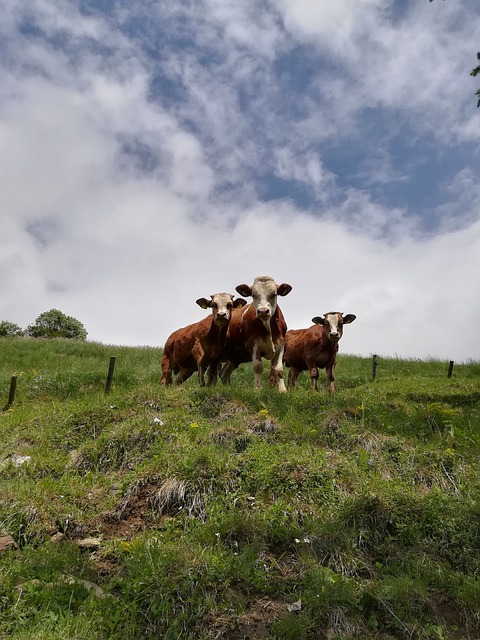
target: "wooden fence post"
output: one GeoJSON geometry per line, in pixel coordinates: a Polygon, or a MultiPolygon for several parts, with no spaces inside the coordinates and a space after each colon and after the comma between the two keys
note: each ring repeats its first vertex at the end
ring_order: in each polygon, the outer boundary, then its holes
{"type": "Polygon", "coordinates": [[[451,378],[452,376],[453,369],[454,363],[454,361],[450,361],[449,363],[448,374],[448,378],[451,378]]]}
{"type": "Polygon", "coordinates": [[[376,377],[376,373],[378,362],[377,357],[378,356],[374,354],[373,356],[372,363],[372,381],[374,381],[376,377]]]}
{"type": "Polygon", "coordinates": [[[109,394],[111,386],[113,378],[116,357],[112,356],[111,355],[110,359],[107,377],[105,388],[105,394],[109,394]]]}
{"type": "Polygon", "coordinates": [[[17,383],[17,376],[13,375],[11,378],[8,401],[3,410],[5,411],[9,409],[13,404],[15,400],[16,389],[17,383]]]}

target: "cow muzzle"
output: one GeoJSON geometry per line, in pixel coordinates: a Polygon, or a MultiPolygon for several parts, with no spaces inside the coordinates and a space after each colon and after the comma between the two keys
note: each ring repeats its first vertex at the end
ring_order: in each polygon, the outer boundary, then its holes
{"type": "Polygon", "coordinates": [[[218,313],[215,318],[215,323],[219,326],[224,326],[228,323],[229,319],[225,313],[218,313]]]}
{"type": "Polygon", "coordinates": [[[258,307],[256,313],[257,317],[263,320],[267,319],[271,316],[270,309],[267,307],[258,307]]]}

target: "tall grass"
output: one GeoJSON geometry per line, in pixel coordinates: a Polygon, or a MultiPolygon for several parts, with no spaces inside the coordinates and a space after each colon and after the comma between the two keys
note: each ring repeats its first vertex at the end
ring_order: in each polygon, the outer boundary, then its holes
{"type": "Polygon", "coordinates": [[[371,378],[371,360],[341,354],[336,371],[337,394],[313,393],[305,373],[294,390],[282,396],[267,385],[254,392],[252,368],[246,365],[234,372],[232,385],[199,389],[194,376],[181,387],[159,386],[161,349],[125,348],[62,340],[45,341],[20,338],[0,340],[0,406],[6,403],[11,375],[19,377],[15,404],[0,414],[0,535],[11,536],[9,549],[0,553],[0,638],[33,639],[180,638],[184,639],[296,638],[418,638],[473,639],[479,637],[480,442],[479,365],[473,362],[455,366],[452,378],[447,378],[448,362],[380,358],[375,383],[371,378]],[[109,357],[117,357],[111,394],[104,393],[109,357]],[[96,538],[85,548],[81,540],[96,538]]]}

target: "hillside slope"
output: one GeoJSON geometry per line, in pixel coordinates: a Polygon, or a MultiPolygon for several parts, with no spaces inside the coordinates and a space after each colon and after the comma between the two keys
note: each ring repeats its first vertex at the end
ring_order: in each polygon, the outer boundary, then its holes
{"type": "Polygon", "coordinates": [[[66,640],[161,638],[203,640],[253,638],[303,639],[364,638],[407,638],[472,639],[480,637],[480,507],[480,364],[455,365],[452,377],[447,377],[448,362],[380,359],[374,383],[369,359],[339,354],[336,376],[337,394],[311,393],[305,373],[295,390],[281,396],[267,385],[255,393],[251,368],[246,365],[233,374],[231,387],[199,388],[194,377],[181,387],[159,386],[161,349],[125,348],[60,340],[42,341],[21,339],[0,340],[0,404],[6,404],[12,374],[18,376],[15,403],[0,416],[0,638],[66,640]],[[110,394],[103,393],[111,355],[117,357],[110,394]]]}

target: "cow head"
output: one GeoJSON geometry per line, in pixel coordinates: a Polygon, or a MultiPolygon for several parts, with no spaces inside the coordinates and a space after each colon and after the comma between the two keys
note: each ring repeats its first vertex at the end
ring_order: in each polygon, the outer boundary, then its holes
{"type": "Polygon", "coordinates": [[[356,319],[356,315],[352,314],[348,314],[344,316],[342,312],[328,312],[322,317],[314,317],[312,320],[313,323],[324,326],[329,339],[334,342],[338,342],[341,338],[343,334],[343,325],[351,323],[356,319]]]}
{"type": "Polygon", "coordinates": [[[211,308],[212,310],[213,320],[217,326],[221,327],[226,325],[229,323],[232,309],[242,307],[248,303],[240,297],[235,300],[233,294],[223,293],[218,293],[210,296],[211,300],[205,298],[201,298],[195,301],[203,309],[211,308]]]}
{"type": "Polygon", "coordinates": [[[275,313],[277,306],[277,295],[286,296],[292,289],[291,285],[284,283],[278,286],[270,276],[261,276],[255,278],[253,285],[251,287],[245,284],[237,285],[236,290],[240,295],[247,296],[252,296],[256,315],[260,319],[267,322],[275,313]]]}

